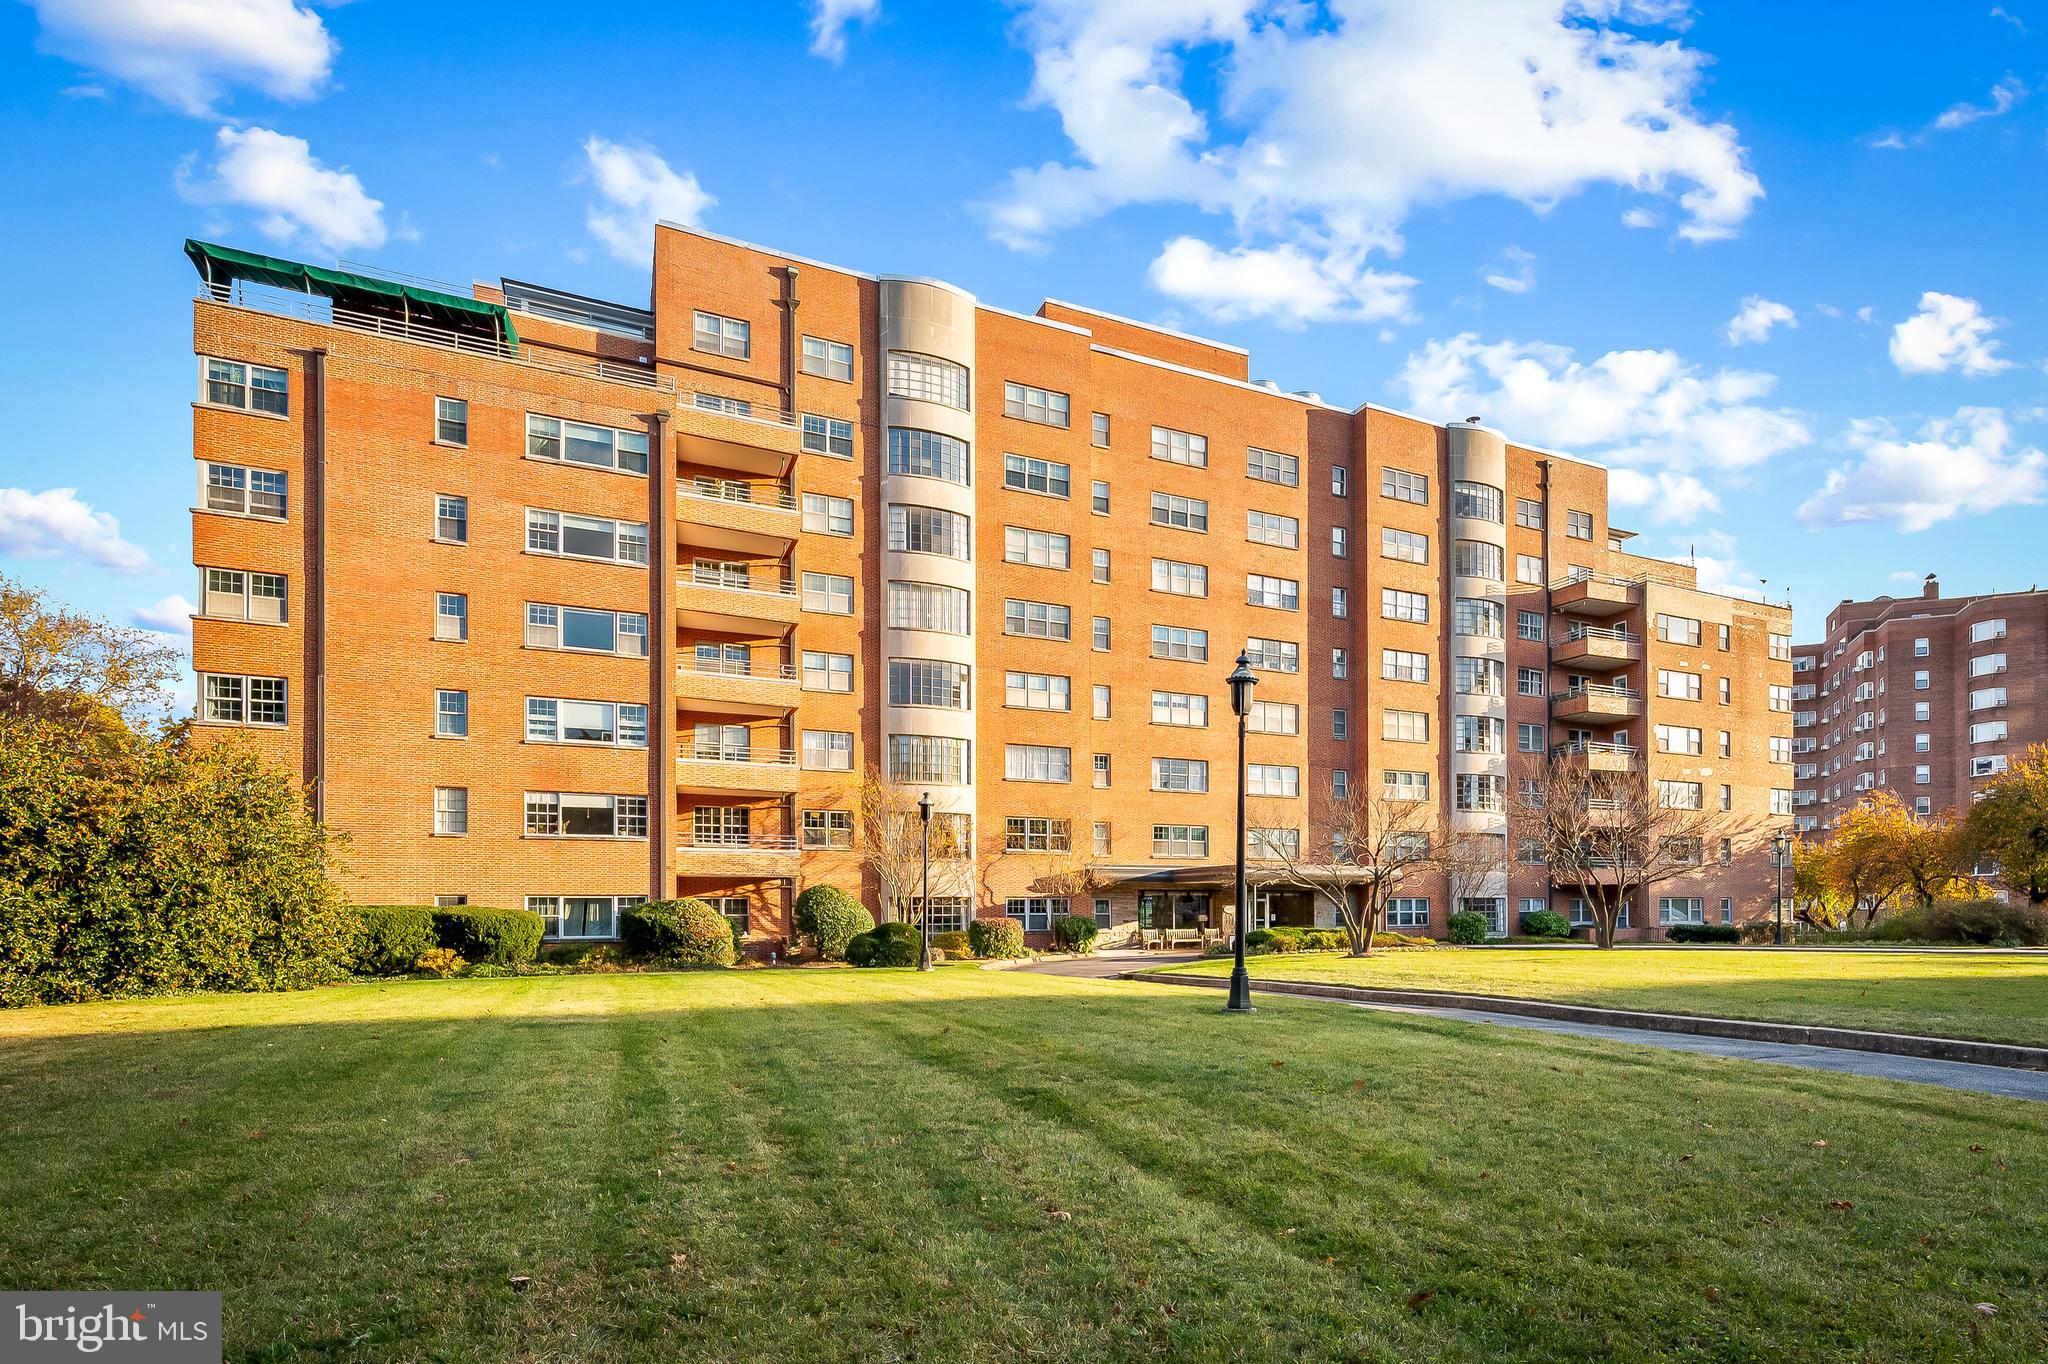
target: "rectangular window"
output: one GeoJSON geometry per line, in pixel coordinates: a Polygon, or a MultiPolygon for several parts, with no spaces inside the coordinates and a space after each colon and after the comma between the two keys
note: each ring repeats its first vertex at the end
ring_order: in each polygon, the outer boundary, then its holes
{"type": "Polygon", "coordinates": [[[1541,697],[1545,695],[1545,676],[1542,670],[1528,667],[1517,667],[1517,695],[1541,697]]]}
{"type": "Polygon", "coordinates": [[[1006,381],[1004,388],[1004,416],[1065,429],[1070,425],[1069,396],[1063,393],[1006,381]]]}
{"type": "Polygon", "coordinates": [[[1659,897],[1659,923],[1666,925],[1700,924],[1705,922],[1703,899],[1696,897],[1659,897]]]}
{"type": "Polygon", "coordinates": [[[854,844],[853,815],[848,811],[826,810],[803,810],[801,814],[801,841],[804,849],[835,849],[850,850],[854,844]]]}
{"type": "Polygon", "coordinates": [[[1071,612],[1068,606],[1034,601],[1009,599],[1005,601],[1004,633],[1009,635],[1060,640],[1071,639],[1071,612]]]}
{"type": "Polygon", "coordinates": [[[435,402],[435,440],[442,444],[467,447],[468,442],[468,404],[466,400],[442,397],[436,397],[435,402]]]}
{"type": "Polygon", "coordinates": [[[1387,467],[1382,469],[1382,496],[1392,499],[1419,505],[1427,505],[1429,498],[1428,492],[1429,482],[1427,475],[1387,467]]]}
{"type": "Polygon", "coordinates": [[[435,736],[447,738],[468,738],[468,693],[464,690],[436,690],[435,695],[435,736]]]}
{"type": "Polygon", "coordinates": [[[1543,529],[1543,505],[1538,501],[1524,498],[1517,498],[1516,523],[1518,527],[1533,529],[1543,529]]]}
{"type": "Polygon", "coordinates": [[[528,837],[645,839],[648,835],[647,798],[643,796],[549,792],[526,792],[525,797],[525,833],[528,837]]]}
{"type": "Polygon", "coordinates": [[[1098,448],[1107,448],[1110,443],[1110,417],[1103,413],[1092,413],[1091,418],[1091,443],[1098,448]]]}
{"type": "Polygon", "coordinates": [[[1152,763],[1152,789],[1159,791],[1199,793],[1209,791],[1209,769],[1207,761],[1179,758],[1153,758],[1152,763]]]}
{"type": "Polygon", "coordinates": [[[1659,753],[1695,755],[1701,754],[1703,746],[1703,734],[1699,728],[1664,724],[1654,726],[1655,746],[1659,753]]]}
{"type": "Polygon", "coordinates": [[[1180,661],[1207,662],[1209,655],[1209,638],[1206,630],[1154,625],[1151,629],[1151,657],[1180,661]]]}
{"type": "Polygon", "coordinates": [[[912,352],[890,351],[887,362],[887,382],[890,395],[935,403],[963,411],[969,410],[969,376],[966,368],[954,362],[912,352]]]}
{"type": "Polygon", "coordinates": [[[1568,510],[1567,515],[1567,537],[1590,541],[1593,537],[1593,519],[1589,512],[1568,510]]]}
{"type": "MultiPolygon", "coordinates": [[[[525,741],[535,743],[643,748],[647,747],[647,706],[643,703],[616,703],[549,697],[527,697],[525,741]]],[[[697,735],[698,750],[714,760],[729,752],[742,755],[749,751],[744,728],[735,726],[731,744],[726,743],[725,726],[711,726],[706,729],[719,731],[715,737],[697,735]]]]}
{"type": "Polygon", "coordinates": [[[466,545],[468,538],[467,498],[455,495],[437,494],[435,504],[434,538],[441,541],[466,545]]]}
{"type": "MultiPolygon", "coordinates": [[[[1977,677],[1992,676],[2007,671],[2007,657],[2003,652],[1970,658],[1968,666],[1969,677],[1977,677]]],[[[1918,673],[1915,678],[1924,677],[1926,673],[1918,673]]]]}
{"type": "Polygon", "coordinates": [[[885,602],[885,623],[891,629],[910,629],[961,635],[968,634],[971,628],[970,594],[964,589],[938,585],[893,581],[888,583],[885,602]]]}
{"type": "Polygon", "coordinates": [[[637,523],[530,508],[526,509],[526,549],[531,553],[640,565],[648,563],[648,524],[637,523]]]}
{"type": "Polygon", "coordinates": [[[1541,754],[1547,750],[1545,728],[1542,724],[1520,723],[1518,727],[1518,751],[1524,753],[1541,754]]]}
{"type": "Polygon", "coordinates": [[[805,729],[800,734],[800,764],[805,770],[852,771],[853,736],[850,732],[814,730],[805,729]]]}
{"type": "Polygon", "coordinates": [[[528,602],[524,643],[529,647],[607,653],[639,657],[646,656],[647,620],[645,614],[612,612],[528,602]]]}
{"type": "Polygon", "coordinates": [[[1427,683],[1429,679],[1429,655],[1419,652],[1382,649],[1382,679],[1427,683]]]}
{"type": "Polygon", "coordinates": [[[1247,453],[1247,477],[1256,480],[1291,487],[1299,485],[1299,459],[1295,456],[1249,447],[1247,453]]]}
{"type": "Polygon", "coordinates": [[[1472,715],[1455,715],[1454,720],[1454,749],[1461,753],[1500,754],[1504,746],[1504,723],[1500,718],[1472,715]]]}
{"type": "Polygon", "coordinates": [[[1340,526],[1332,526],[1331,531],[1331,552],[1333,557],[1342,558],[1348,557],[1349,534],[1347,528],[1340,526]]]}
{"type": "Polygon", "coordinates": [[[1091,619],[1091,647],[1097,651],[1108,651],[1111,646],[1111,621],[1109,617],[1097,616],[1091,619]]]}
{"type": "Polygon", "coordinates": [[[750,359],[750,324],[746,321],[697,310],[693,315],[693,349],[730,358],[750,359]]]}
{"type": "Polygon", "coordinates": [[[1152,829],[1153,856],[1157,858],[1205,858],[1209,853],[1209,831],[1207,826],[1172,824],[1155,824],[1152,829]]]}
{"type": "Polygon", "coordinates": [[[288,414],[288,378],[286,370],[209,358],[204,361],[206,403],[213,405],[283,416],[288,414]]]}
{"type": "Polygon", "coordinates": [[[1068,497],[1070,469],[1067,464],[1010,454],[1004,455],[1004,485],[1008,488],[1062,498],[1068,497]]]}
{"type": "Polygon", "coordinates": [[[1348,497],[1348,469],[1343,466],[1331,466],[1331,492],[1333,496],[1341,498],[1348,497]]]}
{"type": "Polygon", "coordinates": [[[1155,459],[1197,468],[1207,468],[1207,441],[1205,436],[1169,428],[1154,426],[1151,430],[1151,455],[1155,459]]]}
{"type": "Polygon", "coordinates": [[[459,787],[435,787],[434,792],[434,834],[444,836],[460,836],[468,833],[468,789],[459,787]]]}
{"type": "Polygon", "coordinates": [[[1029,816],[1005,818],[1004,849],[1008,852],[1065,852],[1071,849],[1071,826],[1069,820],[1029,816]]]}
{"type": "Polygon", "coordinates": [[[1064,897],[1014,897],[1005,900],[1005,916],[1020,922],[1025,932],[1049,932],[1053,920],[1068,915],[1070,901],[1064,897]]]}
{"type": "Polygon", "coordinates": [[[1205,533],[1208,528],[1208,504],[1206,500],[1154,492],[1151,496],[1150,520],[1151,524],[1205,533]]]}
{"type": "Polygon", "coordinates": [[[1970,726],[1970,742],[1974,744],[1987,742],[2002,741],[2008,739],[2008,721],[2002,720],[1976,723],[1970,726]]]}
{"type": "Polygon", "coordinates": [[[545,936],[555,939],[604,939],[617,937],[617,916],[626,908],[647,902],[644,895],[616,896],[530,896],[525,897],[526,908],[543,919],[545,936]]]}
{"type": "Polygon", "coordinates": [[[1698,701],[1701,695],[1701,677],[1696,673],[1674,670],[1659,669],[1657,673],[1658,694],[1663,697],[1698,701]]]}
{"type": "Polygon", "coordinates": [[[441,592],[436,594],[436,616],[434,634],[436,640],[459,642],[466,641],[468,636],[468,600],[466,594],[441,592]]]}
{"type": "Polygon", "coordinates": [[[849,344],[805,335],[801,339],[801,367],[803,373],[838,381],[851,382],[853,375],[853,347],[849,344]]]}
{"type": "Polygon", "coordinates": [[[1430,900],[1425,897],[1393,897],[1388,900],[1388,925],[1394,928],[1428,928],[1430,921],[1430,900]]]}
{"type": "Polygon", "coordinates": [[[629,431],[533,414],[527,414],[527,455],[534,458],[643,475],[648,471],[648,437],[646,431],[629,431]]]}
{"type": "Polygon", "coordinates": [[[807,533],[837,536],[851,536],[854,531],[854,512],[852,499],[806,492],[801,497],[802,530],[807,533]]]}
{"type": "Polygon", "coordinates": [[[1430,797],[1430,774],[1426,771],[1388,770],[1383,773],[1382,793],[1385,799],[1403,801],[1427,801],[1430,797]]]}
{"type": "Polygon", "coordinates": [[[1254,699],[1246,716],[1248,732],[1281,735],[1295,735],[1299,733],[1300,708],[1297,704],[1254,699]]]}
{"type": "Polygon", "coordinates": [[[1382,558],[1424,564],[1429,563],[1429,543],[1427,535],[1385,527],[1382,531],[1382,558]]]}
{"type": "Polygon", "coordinates": [[[854,582],[850,576],[836,575],[806,571],[801,574],[801,604],[803,610],[829,614],[852,615],[854,607],[854,582]]]}
{"type": "Polygon", "coordinates": [[[1007,780],[1018,781],[1064,783],[1071,780],[1071,750],[1065,747],[1038,745],[1009,744],[1005,746],[1005,776],[1007,780]]]}
{"type": "Polygon", "coordinates": [[[1542,557],[1533,555],[1520,554],[1516,555],[1516,580],[1518,584],[1541,585],[1544,581],[1544,570],[1542,557]]]}
{"type": "Polygon", "coordinates": [[[807,413],[801,416],[801,448],[806,452],[850,459],[854,452],[854,427],[852,421],[807,413]]]}
{"type": "Polygon", "coordinates": [[[207,617],[282,624],[287,620],[288,584],[283,575],[214,568],[202,570],[202,600],[199,614],[207,617]]]}
{"type": "Polygon", "coordinates": [[[1544,638],[1544,619],[1540,613],[1529,611],[1517,611],[1517,637],[1522,640],[1541,642],[1544,638]]]}
{"type": "Polygon", "coordinates": [[[1107,481],[1097,480],[1091,483],[1091,512],[1097,515],[1109,515],[1111,508],[1111,500],[1110,485],[1107,481]]]}
{"type": "Polygon", "coordinates": [[[1095,684],[1092,688],[1092,715],[1095,720],[1102,721],[1110,720],[1112,714],[1112,690],[1108,684],[1095,684]]]}
{"type": "Polygon", "coordinates": [[[201,673],[201,716],[206,723],[270,727],[282,727],[287,724],[286,681],[282,678],[201,673]]]}
{"type": "Polygon", "coordinates": [[[1247,578],[1247,601],[1249,605],[1288,610],[1299,609],[1299,584],[1297,580],[1251,574],[1247,578]]]}
{"type": "Polygon", "coordinates": [[[1342,619],[1348,617],[1348,589],[1343,587],[1331,587],[1331,613],[1334,618],[1342,619]]]}
{"type": "Polygon", "coordinates": [[[1697,646],[1701,641],[1701,621],[1694,619],[1659,613],[1655,618],[1656,633],[1659,640],[1668,643],[1697,646]]]}
{"type": "Polygon", "coordinates": [[[1793,707],[1791,688],[1785,685],[1772,684],[1767,687],[1767,706],[1772,712],[1790,713],[1793,707]]]}
{"type": "Polygon", "coordinates": [[[850,693],[854,690],[853,671],[853,656],[849,654],[804,650],[801,654],[801,685],[803,690],[822,692],[850,693]]]}
{"type": "Polygon", "coordinates": [[[1151,590],[1177,595],[1199,597],[1207,597],[1207,568],[1202,565],[1164,559],[1154,558],[1151,562],[1151,590]]]}
{"type": "Polygon", "coordinates": [[[1299,768],[1291,765],[1259,764],[1254,763],[1247,766],[1248,795],[1281,798],[1293,798],[1299,795],[1299,768]]]}
{"type": "Polygon", "coordinates": [[[1201,728],[1208,725],[1208,697],[1204,695],[1174,692],[1153,691],[1151,695],[1152,722],[1159,725],[1201,728]]]}
{"type": "Polygon", "coordinates": [[[1347,801],[1350,796],[1350,781],[1348,769],[1334,768],[1331,774],[1331,796],[1334,801],[1347,801]]]}
{"type": "Polygon", "coordinates": [[[892,659],[888,665],[888,699],[893,706],[965,709],[969,703],[969,670],[966,664],[942,660],[892,659]]]}
{"type": "Polygon", "coordinates": [[[966,442],[944,434],[914,428],[891,426],[887,434],[886,468],[888,473],[931,478],[962,486],[970,484],[970,451],[966,442]]]}
{"type": "Polygon", "coordinates": [[[1400,742],[1426,743],[1429,739],[1430,729],[1430,717],[1427,712],[1389,709],[1383,712],[1383,739],[1400,742]]]}
{"type": "Polygon", "coordinates": [[[1251,668],[1258,671],[1294,674],[1299,672],[1299,649],[1297,643],[1254,637],[1247,640],[1245,652],[1251,668]]]}
{"type": "Polygon", "coordinates": [[[1111,552],[1107,549],[1098,548],[1091,550],[1091,581],[1097,584],[1108,584],[1111,580],[1111,552]]]}
{"type": "Polygon", "coordinates": [[[1071,708],[1071,680],[1068,676],[1016,671],[1005,671],[1005,707],[1067,713],[1071,708]]]}
{"type": "Polygon", "coordinates": [[[1247,540],[1294,550],[1298,545],[1298,521],[1292,517],[1253,510],[1247,510],[1247,540]]]}
{"type": "Polygon", "coordinates": [[[2004,618],[1984,620],[1972,623],[1969,632],[1969,641],[1972,645],[2005,638],[2007,633],[2007,623],[2004,618]]]}
{"type": "Polygon", "coordinates": [[[1702,809],[1703,792],[1701,783],[1684,781],[1660,779],[1655,784],[1658,805],[1665,808],[1691,810],[1702,809]]]}
{"type": "Polygon", "coordinates": [[[1390,588],[1382,588],[1382,618],[1414,622],[1427,622],[1429,618],[1429,602],[1426,594],[1390,588]]]}
{"type": "Polygon", "coordinates": [[[284,520],[287,516],[288,474],[235,465],[207,463],[203,493],[205,510],[260,519],[284,520]]]}

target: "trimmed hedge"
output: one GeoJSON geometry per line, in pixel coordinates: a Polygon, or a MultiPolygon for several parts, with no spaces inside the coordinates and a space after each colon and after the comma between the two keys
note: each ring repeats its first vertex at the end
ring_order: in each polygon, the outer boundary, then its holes
{"type": "Polygon", "coordinates": [[[933,934],[933,949],[943,951],[949,960],[965,959],[973,954],[968,935],[965,931],[946,931],[933,934]]]}
{"type": "Polygon", "coordinates": [[[729,966],[734,962],[733,937],[729,919],[694,897],[649,902],[628,908],[620,917],[623,943],[632,955],[648,960],[675,964],[729,966]]]}
{"type": "Polygon", "coordinates": [[[872,914],[855,899],[836,886],[821,884],[808,887],[797,896],[793,912],[795,925],[800,933],[813,939],[821,957],[830,960],[842,959],[852,938],[875,927],[872,914]]]}
{"type": "Polygon", "coordinates": [[[357,936],[352,968],[360,974],[392,974],[409,972],[424,955],[437,946],[433,909],[404,906],[363,906],[352,908],[357,922],[357,936]]]}
{"type": "Polygon", "coordinates": [[[1490,926],[1486,916],[1472,910],[1461,910],[1451,914],[1446,921],[1447,936],[1451,942],[1462,945],[1478,945],[1486,940],[1490,926]]]}
{"type": "Polygon", "coordinates": [[[1571,936],[1571,925],[1566,917],[1552,910],[1546,909],[1521,914],[1519,923],[1522,933],[1532,938],[1545,939],[1565,939],[1571,936]]]}
{"type": "Polygon", "coordinates": [[[1710,944],[1722,944],[1737,943],[1741,941],[1741,930],[1733,925],[1707,924],[1680,924],[1668,927],[1666,933],[1669,940],[1677,943],[1710,944]]]}
{"type": "Polygon", "coordinates": [[[977,957],[992,959],[1015,959],[1027,956],[1022,925],[1015,920],[1007,918],[978,919],[969,922],[967,934],[971,949],[977,957]]]}
{"type": "Polygon", "coordinates": [[[915,966],[919,961],[921,937],[912,925],[898,921],[889,921],[856,936],[847,944],[846,959],[856,967],[898,967],[915,966]]]}
{"type": "Polygon", "coordinates": [[[468,906],[436,908],[430,911],[438,945],[455,951],[467,962],[507,966],[525,965],[534,961],[546,926],[540,915],[529,911],[468,906]]]}
{"type": "Polygon", "coordinates": [[[2048,912],[2023,904],[2011,904],[1995,900],[1940,900],[1923,908],[1907,909],[1893,915],[1859,936],[1871,941],[1992,946],[2048,946],[2048,912]]]}
{"type": "Polygon", "coordinates": [[[1073,953],[1086,953],[1092,951],[1094,943],[1100,931],[1091,915],[1068,914],[1052,920],[1051,931],[1054,943],[1061,950],[1073,953]]]}

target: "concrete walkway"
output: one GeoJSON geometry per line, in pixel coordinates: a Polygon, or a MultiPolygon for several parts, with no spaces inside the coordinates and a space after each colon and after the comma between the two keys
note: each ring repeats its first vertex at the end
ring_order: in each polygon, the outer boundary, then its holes
{"type": "MultiPolygon", "coordinates": [[[[1486,1025],[1511,1027],[1838,1073],[1859,1075],[2048,1102],[2048,1072],[1895,1055],[1840,1048],[1695,1035],[1446,1007],[1433,1007],[1325,1000],[1346,1007],[1411,1014],[1486,1025]]],[[[1113,952],[1086,957],[1045,959],[1014,968],[1028,972],[1079,978],[1113,979],[1143,967],[1200,959],[1196,954],[1113,952]]]]}

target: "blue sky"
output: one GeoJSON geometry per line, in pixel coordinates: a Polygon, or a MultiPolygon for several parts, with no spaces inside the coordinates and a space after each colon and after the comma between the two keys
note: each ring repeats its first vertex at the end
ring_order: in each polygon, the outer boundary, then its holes
{"type": "Polygon", "coordinates": [[[9,154],[7,356],[0,382],[11,438],[0,452],[0,568],[118,620],[175,629],[192,593],[188,235],[461,282],[509,275],[636,303],[645,299],[647,222],[656,214],[856,268],[939,276],[1020,311],[1057,296],[1247,345],[1256,374],[1348,404],[1371,400],[1443,418],[1482,414],[1515,436],[1614,464],[1615,516],[1653,553],[1697,556],[1707,580],[1793,598],[1803,639],[1840,597],[1913,591],[1930,570],[1953,592],[2022,588],[2048,577],[2048,370],[2041,257],[2048,144],[2048,0],[1862,5],[1849,26],[1836,7],[1639,0],[1013,0],[802,0],[572,7],[221,0],[172,13],[148,0],[33,0],[0,6],[0,130],[9,154]]]}

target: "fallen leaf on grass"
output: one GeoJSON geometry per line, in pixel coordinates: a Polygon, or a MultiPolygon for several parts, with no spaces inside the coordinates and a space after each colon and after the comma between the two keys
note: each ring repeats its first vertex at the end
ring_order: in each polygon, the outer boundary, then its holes
{"type": "Polygon", "coordinates": [[[521,1274],[510,1276],[507,1281],[509,1286],[516,1292],[524,1292],[531,1286],[531,1276],[521,1274]]]}
{"type": "Polygon", "coordinates": [[[1825,1139],[1816,1139],[1810,1143],[1811,1147],[1815,1149],[1824,1149],[1829,1145],[1825,1139]]]}
{"type": "Polygon", "coordinates": [[[1270,1062],[1271,1067],[1276,1069],[1283,1068],[1286,1064],[1284,1060],[1276,1059],[1270,1062]]]}
{"type": "Polygon", "coordinates": [[[1832,1210],[1844,1211],[1853,1209],[1854,1205],[1853,1201],[1843,1200],[1831,1201],[1826,1205],[1832,1210]]]}
{"type": "Polygon", "coordinates": [[[1712,1285],[1708,1285],[1704,1291],[1704,1295],[1709,1302],[1718,1303],[1721,1299],[1721,1293],[1717,1286],[1712,1285]]]}
{"type": "Polygon", "coordinates": [[[1047,1213],[1049,1220],[1057,1222],[1071,1222],[1072,1214],[1066,1210],[1054,1209],[1047,1213]]]}
{"type": "Polygon", "coordinates": [[[1435,1290],[1420,1290],[1410,1295],[1406,1302],[1406,1307],[1411,1311],[1415,1311],[1437,1295],[1435,1290]]]}
{"type": "Polygon", "coordinates": [[[1967,1149],[1971,1153],[1980,1153],[1984,1152],[1986,1148],[1981,1144],[1970,1144],[1967,1149]]]}

